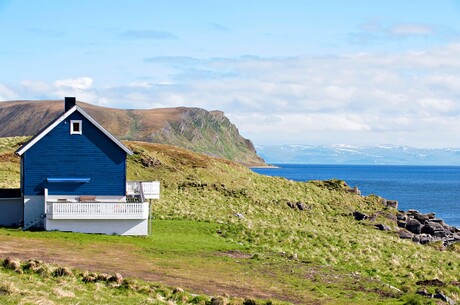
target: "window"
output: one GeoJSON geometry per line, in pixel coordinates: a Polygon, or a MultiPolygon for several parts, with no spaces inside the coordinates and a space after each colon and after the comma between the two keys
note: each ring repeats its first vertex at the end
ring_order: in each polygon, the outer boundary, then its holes
{"type": "Polygon", "coordinates": [[[82,134],[82,121],[80,120],[71,120],[70,129],[70,134],[82,134]]]}

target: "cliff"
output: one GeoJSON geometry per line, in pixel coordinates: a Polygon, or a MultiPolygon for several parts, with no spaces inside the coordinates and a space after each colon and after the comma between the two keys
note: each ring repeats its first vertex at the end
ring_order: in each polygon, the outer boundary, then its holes
{"type": "MultiPolygon", "coordinates": [[[[257,154],[251,141],[242,137],[234,124],[220,111],[208,111],[203,109],[182,107],[172,108],[137,110],[127,110],[101,107],[81,102],[77,103],[81,107],[111,133],[121,140],[132,140],[173,145],[186,148],[193,151],[238,162],[248,166],[265,165],[264,161],[257,154]]],[[[0,132],[0,137],[23,136],[30,136],[35,134],[63,112],[63,101],[9,101],[0,103],[0,121],[2,125],[0,132]]]]}

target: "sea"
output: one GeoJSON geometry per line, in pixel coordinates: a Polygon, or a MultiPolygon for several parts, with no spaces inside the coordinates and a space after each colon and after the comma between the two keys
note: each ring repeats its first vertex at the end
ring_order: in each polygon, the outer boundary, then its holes
{"type": "Polygon", "coordinates": [[[387,199],[397,200],[399,204],[398,208],[404,210],[414,209],[424,213],[434,212],[437,218],[443,219],[447,224],[460,228],[460,166],[423,166],[381,165],[316,165],[294,164],[274,164],[278,168],[252,168],[255,172],[266,175],[283,177],[294,181],[327,180],[335,178],[345,181],[351,187],[357,186],[363,195],[375,194],[387,199]]]}

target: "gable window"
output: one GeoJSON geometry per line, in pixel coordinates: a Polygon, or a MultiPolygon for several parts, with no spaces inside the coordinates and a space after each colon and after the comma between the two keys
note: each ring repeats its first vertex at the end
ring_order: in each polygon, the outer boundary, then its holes
{"type": "Polygon", "coordinates": [[[71,120],[70,127],[70,134],[82,134],[82,121],[80,120],[71,120]]]}

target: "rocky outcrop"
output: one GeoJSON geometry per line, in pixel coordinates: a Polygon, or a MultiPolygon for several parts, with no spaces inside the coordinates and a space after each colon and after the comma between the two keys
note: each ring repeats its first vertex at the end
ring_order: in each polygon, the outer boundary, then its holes
{"type": "MultiPolygon", "coordinates": [[[[441,219],[435,217],[435,213],[429,213],[425,214],[415,210],[404,211],[399,210],[395,217],[385,217],[395,223],[394,229],[387,225],[381,223],[373,225],[378,229],[384,231],[393,231],[402,239],[409,239],[416,243],[425,244],[441,241],[444,247],[447,247],[455,243],[460,242],[460,230],[454,226],[449,226],[441,219]]],[[[360,221],[367,220],[372,221],[376,217],[371,217],[360,211],[355,211],[353,214],[355,220],[360,221]]],[[[386,204],[385,200],[381,203],[386,204]]]]}
{"type": "Polygon", "coordinates": [[[406,212],[399,210],[398,217],[398,227],[413,233],[412,241],[422,244],[438,241],[442,241],[443,245],[447,246],[460,241],[460,230],[456,227],[447,225],[442,219],[435,218],[435,213],[429,213],[425,214],[415,210],[410,210],[406,212]]]}

